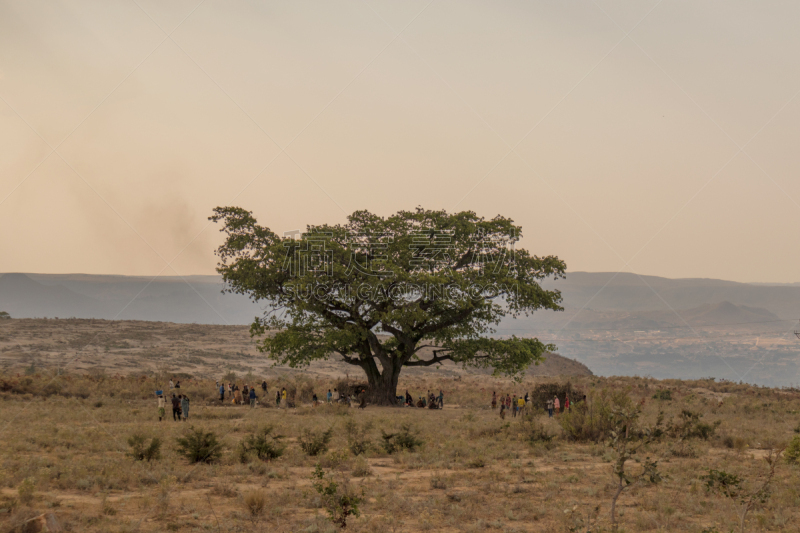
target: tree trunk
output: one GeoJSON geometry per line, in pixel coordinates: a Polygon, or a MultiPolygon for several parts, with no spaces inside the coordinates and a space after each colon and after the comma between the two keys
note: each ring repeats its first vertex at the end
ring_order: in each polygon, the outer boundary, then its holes
{"type": "Polygon", "coordinates": [[[368,401],[373,404],[380,405],[397,405],[397,385],[400,371],[391,367],[383,369],[382,374],[375,369],[371,371],[365,368],[369,384],[368,401]]]}

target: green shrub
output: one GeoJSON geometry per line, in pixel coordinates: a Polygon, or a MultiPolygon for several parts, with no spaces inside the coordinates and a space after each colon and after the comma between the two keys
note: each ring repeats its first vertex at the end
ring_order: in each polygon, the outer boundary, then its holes
{"type": "Polygon", "coordinates": [[[714,435],[721,422],[719,420],[711,424],[699,421],[704,415],[687,410],[682,410],[680,417],[670,425],[668,431],[674,438],[687,439],[698,438],[703,440],[707,440],[714,435]]]}
{"type": "Polygon", "coordinates": [[[613,429],[613,413],[615,409],[627,410],[632,408],[633,402],[625,390],[615,390],[611,391],[604,389],[598,392],[591,391],[586,401],[577,402],[572,404],[571,411],[563,413],[559,418],[559,423],[569,439],[579,441],[592,441],[597,442],[607,439],[613,429]]]}
{"type": "Polygon", "coordinates": [[[178,446],[177,452],[188,459],[190,463],[211,463],[216,461],[222,454],[223,445],[218,442],[216,435],[212,432],[206,432],[201,429],[194,429],[192,426],[186,436],[176,439],[178,446]]]}
{"type": "Polygon", "coordinates": [[[412,431],[409,424],[402,424],[399,432],[390,434],[382,431],[383,443],[383,447],[387,454],[392,454],[401,450],[413,451],[424,444],[412,431]]]}
{"type": "Polygon", "coordinates": [[[312,485],[321,498],[323,507],[326,509],[332,522],[341,528],[345,530],[348,517],[352,515],[357,517],[361,515],[358,508],[363,499],[363,489],[360,497],[352,493],[349,489],[346,479],[341,486],[335,482],[329,477],[327,479],[323,470],[318,463],[312,477],[312,485]]]}
{"type": "Polygon", "coordinates": [[[791,464],[800,464],[800,436],[795,436],[790,442],[786,449],[784,453],[784,457],[787,462],[791,464]]]}
{"type": "Polygon", "coordinates": [[[366,433],[370,428],[369,424],[360,425],[352,419],[350,419],[345,422],[345,430],[347,435],[348,447],[351,453],[356,456],[366,453],[372,446],[372,442],[366,435],[366,433]]]}
{"type": "Polygon", "coordinates": [[[658,389],[652,398],[657,400],[666,401],[671,401],[672,399],[671,391],[667,389],[658,389]]]}
{"type": "Polygon", "coordinates": [[[146,437],[141,434],[133,434],[127,441],[132,450],[127,454],[137,461],[145,461],[159,460],[161,456],[160,452],[161,442],[158,437],[153,437],[148,445],[146,445],[146,437]]]}
{"type": "Polygon", "coordinates": [[[273,426],[266,426],[245,438],[240,445],[240,458],[242,462],[246,462],[246,458],[252,453],[259,459],[263,461],[269,461],[277,458],[283,455],[286,447],[279,442],[284,436],[272,434],[273,426]]]}
{"type": "Polygon", "coordinates": [[[314,432],[308,429],[304,429],[302,434],[299,439],[301,448],[308,456],[316,456],[327,451],[333,432],[333,428],[332,427],[324,432],[314,432]]]}

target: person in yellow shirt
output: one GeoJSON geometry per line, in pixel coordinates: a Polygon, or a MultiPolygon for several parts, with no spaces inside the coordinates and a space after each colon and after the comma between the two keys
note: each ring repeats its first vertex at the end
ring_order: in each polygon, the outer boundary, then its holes
{"type": "Polygon", "coordinates": [[[518,410],[520,415],[521,415],[525,406],[525,401],[523,397],[521,396],[520,396],[517,401],[518,401],[518,410]]]}
{"type": "Polygon", "coordinates": [[[286,407],[287,409],[287,392],[285,388],[286,387],[283,387],[281,393],[281,408],[285,409],[286,407]]]}

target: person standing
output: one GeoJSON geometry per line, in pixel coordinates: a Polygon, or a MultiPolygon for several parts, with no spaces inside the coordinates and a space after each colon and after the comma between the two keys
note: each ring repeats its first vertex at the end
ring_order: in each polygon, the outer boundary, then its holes
{"type": "Polygon", "coordinates": [[[267,383],[266,380],[264,380],[261,385],[263,393],[266,395],[268,391],[267,383]]]}
{"type": "Polygon", "coordinates": [[[159,394],[157,397],[158,409],[158,417],[160,423],[165,416],[165,400],[163,396],[164,395],[159,394]]]}
{"type": "Polygon", "coordinates": [[[173,393],[171,398],[173,417],[174,421],[180,421],[180,399],[173,393]]]}
{"type": "Polygon", "coordinates": [[[228,394],[229,399],[233,397],[233,390],[232,385],[229,381],[227,388],[228,394]]]}
{"type": "Polygon", "coordinates": [[[405,392],[405,405],[409,407],[413,407],[413,399],[408,389],[405,392]]]}
{"type": "Polygon", "coordinates": [[[256,397],[255,388],[251,388],[249,391],[249,395],[250,405],[251,409],[255,407],[256,401],[256,397]]]}
{"type": "Polygon", "coordinates": [[[493,410],[496,409],[497,405],[497,398],[496,391],[493,391],[492,396],[491,403],[491,407],[493,410]]]}
{"type": "Polygon", "coordinates": [[[181,399],[181,412],[182,410],[183,421],[187,421],[189,414],[189,401],[188,397],[184,394],[181,399]]]}
{"type": "Polygon", "coordinates": [[[443,409],[443,402],[444,400],[443,391],[440,389],[439,393],[438,398],[439,409],[443,409]]]}
{"type": "Polygon", "coordinates": [[[333,402],[338,403],[340,398],[340,395],[337,389],[338,388],[334,388],[333,393],[333,402]]]}
{"type": "Polygon", "coordinates": [[[327,393],[326,399],[328,404],[331,404],[332,400],[332,393],[330,389],[329,389],[327,393]]]}
{"type": "Polygon", "coordinates": [[[552,399],[549,399],[547,402],[546,407],[550,418],[554,417],[553,416],[554,403],[552,399]]]}
{"type": "Polygon", "coordinates": [[[518,414],[522,415],[523,410],[525,407],[525,400],[521,395],[518,399],[518,414]]]}
{"type": "Polygon", "coordinates": [[[568,395],[565,398],[564,407],[565,411],[569,412],[570,410],[570,401],[568,395]]]}
{"type": "Polygon", "coordinates": [[[287,407],[287,392],[285,388],[286,387],[283,387],[281,393],[281,408],[286,409],[287,407]]]}
{"type": "Polygon", "coordinates": [[[174,389],[174,383],[172,379],[170,379],[169,382],[169,386],[170,390],[173,389],[174,389]]]}
{"type": "Polygon", "coordinates": [[[276,390],[276,407],[280,408],[281,398],[281,392],[280,390],[276,390]]]}
{"type": "Polygon", "coordinates": [[[507,394],[506,396],[505,405],[506,403],[506,408],[507,410],[510,409],[511,405],[511,398],[510,394],[507,394]]]}
{"type": "Polygon", "coordinates": [[[554,406],[555,414],[558,415],[560,411],[560,402],[557,396],[557,394],[554,398],[554,406]]]}
{"type": "Polygon", "coordinates": [[[512,418],[517,416],[517,398],[515,394],[512,400],[512,418]]]}
{"type": "Polygon", "coordinates": [[[224,402],[225,391],[224,384],[218,387],[218,391],[220,396],[220,401],[223,402],[224,402]]]}

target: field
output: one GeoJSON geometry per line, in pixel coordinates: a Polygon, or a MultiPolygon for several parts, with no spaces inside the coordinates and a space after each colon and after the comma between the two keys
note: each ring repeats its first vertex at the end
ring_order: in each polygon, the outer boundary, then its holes
{"type": "MultiPolygon", "coordinates": [[[[335,494],[360,497],[359,516],[348,517],[346,530],[362,532],[469,531],[610,531],[610,504],[619,482],[614,475],[616,451],[608,445],[610,434],[594,439],[571,438],[561,424],[583,409],[575,403],[571,413],[549,418],[541,405],[530,405],[525,416],[501,418],[489,405],[492,390],[513,395],[549,386],[566,387],[566,379],[534,377],[518,384],[488,376],[413,376],[401,379],[400,390],[409,389],[414,396],[442,389],[446,397],[444,410],[379,407],[313,406],[303,401],[313,390],[320,394],[337,385],[335,381],[296,375],[269,381],[269,396],[255,408],[219,401],[213,380],[182,379],[180,392],[192,399],[188,422],[174,422],[168,405],[166,421],[159,422],[153,390],[165,387],[170,374],[113,376],[96,370],[84,375],[33,369],[1,375],[0,529],[12,532],[31,517],[51,513],[64,531],[196,531],[309,532],[338,530],[327,514],[328,499],[316,492],[311,478],[317,464],[336,485],[335,494]],[[209,464],[193,464],[178,452],[177,440],[192,428],[214,433],[223,446],[221,456],[209,464]],[[270,425],[284,454],[269,461],[241,451],[241,442],[270,425]],[[134,460],[128,440],[134,435],[161,439],[160,459],[134,460]],[[382,432],[397,433],[406,424],[420,446],[387,453],[382,432]],[[312,457],[300,446],[309,431],[319,434],[332,430],[327,449],[312,457]],[[293,391],[298,408],[278,409],[273,399],[277,386],[293,391]]],[[[620,531],[739,531],[738,503],[706,488],[702,477],[710,468],[739,475],[750,493],[763,484],[769,469],[764,459],[770,448],[783,447],[800,431],[800,391],[761,388],[711,380],[681,381],[584,376],[571,378],[570,386],[588,396],[586,405],[596,421],[612,405],[641,406],[639,421],[630,423],[630,446],[642,446],[635,458],[657,458],[660,483],[637,482],[643,464],[631,459],[625,466],[634,483],[619,496],[617,511],[620,531]],[[635,429],[654,426],[662,411],[664,434],[650,441],[635,429]],[[694,425],[680,424],[684,409],[701,415],[694,425]]],[[[800,469],[780,458],[765,502],[756,502],[746,519],[746,531],[800,531],[800,469]]],[[[260,375],[237,376],[238,384],[260,382],[260,375]]]]}

